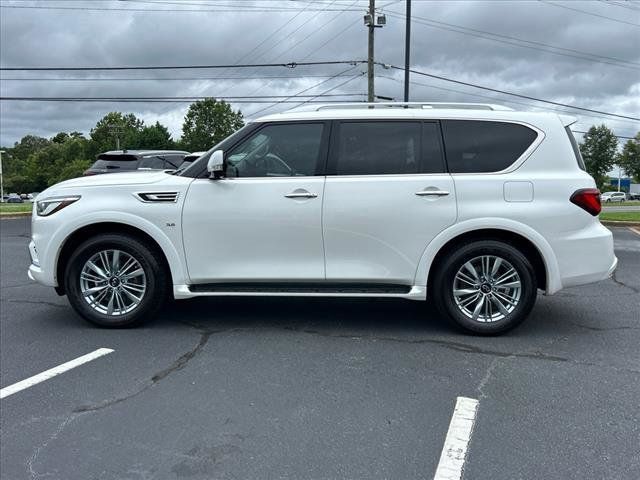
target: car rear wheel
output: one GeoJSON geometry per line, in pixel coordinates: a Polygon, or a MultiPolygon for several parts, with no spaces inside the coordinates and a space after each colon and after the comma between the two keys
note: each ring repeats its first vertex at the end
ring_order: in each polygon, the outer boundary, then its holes
{"type": "Polygon", "coordinates": [[[170,282],[158,253],[150,249],[135,238],[127,235],[111,234],[89,239],[78,247],[69,260],[65,276],[66,291],[71,305],[83,318],[96,325],[104,327],[129,327],[134,326],[155,315],[159,310],[164,302],[170,282]]]}
{"type": "Polygon", "coordinates": [[[528,316],[536,300],[537,284],[533,267],[526,257],[517,249],[500,241],[486,240],[475,242],[462,246],[450,255],[438,266],[434,276],[432,292],[438,309],[457,326],[470,333],[484,335],[501,334],[517,326],[528,316]]]}

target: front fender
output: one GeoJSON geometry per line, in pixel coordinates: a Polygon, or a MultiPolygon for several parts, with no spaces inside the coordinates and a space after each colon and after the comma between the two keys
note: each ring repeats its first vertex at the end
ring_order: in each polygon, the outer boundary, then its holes
{"type": "Polygon", "coordinates": [[[555,254],[546,239],[529,226],[523,223],[503,218],[493,218],[489,217],[464,221],[447,228],[435,237],[426,247],[422,255],[414,277],[414,285],[426,287],[431,266],[438,252],[450,241],[464,234],[484,229],[501,230],[518,234],[522,236],[534,244],[542,256],[547,274],[546,283],[547,287],[546,294],[553,294],[562,288],[558,263],[555,254]]]}
{"type": "Polygon", "coordinates": [[[141,230],[156,241],[164,254],[172,274],[173,282],[177,284],[187,284],[187,274],[184,268],[185,263],[180,252],[182,251],[180,229],[173,226],[169,234],[150,221],[135,215],[120,211],[110,211],[109,210],[82,215],[65,222],[61,228],[54,232],[49,241],[49,246],[51,250],[55,249],[55,256],[48,253],[42,257],[49,260],[49,265],[43,265],[43,270],[50,273],[53,286],[58,286],[56,275],[59,257],[66,240],[75,232],[83,227],[103,223],[118,223],[141,230]]]}

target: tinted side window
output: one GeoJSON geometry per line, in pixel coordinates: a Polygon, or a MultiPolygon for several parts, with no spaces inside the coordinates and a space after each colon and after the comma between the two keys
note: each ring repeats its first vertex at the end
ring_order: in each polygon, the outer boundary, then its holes
{"type": "Polygon", "coordinates": [[[493,172],[504,170],[514,163],[534,141],[538,135],[535,131],[525,126],[511,123],[486,121],[448,120],[442,120],[442,125],[447,161],[450,173],[470,173],[493,172]]]}
{"type": "Polygon", "coordinates": [[[441,172],[443,168],[437,123],[425,123],[423,132],[421,122],[342,122],[339,127],[338,142],[336,154],[337,158],[333,173],[340,175],[410,174],[441,172]],[[420,149],[423,142],[424,148],[420,149]]]}
{"type": "Polygon", "coordinates": [[[295,124],[269,125],[261,129],[227,153],[227,177],[310,176],[315,176],[321,148],[324,125],[319,123],[307,124],[295,124]]]}
{"type": "Polygon", "coordinates": [[[161,169],[165,169],[165,163],[162,157],[153,156],[151,157],[145,157],[141,158],[138,164],[138,168],[161,169]]]}
{"type": "Polygon", "coordinates": [[[165,164],[164,168],[169,169],[175,169],[179,167],[182,163],[185,156],[183,155],[169,155],[165,156],[165,164]]]}
{"type": "Polygon", "coordinates": [[[579,146],[569,126],[568,125],[565,129],[571,143],[573,151],[580,169],[586,172],[586,169],[584,161],[580,151],[579,146]]]}

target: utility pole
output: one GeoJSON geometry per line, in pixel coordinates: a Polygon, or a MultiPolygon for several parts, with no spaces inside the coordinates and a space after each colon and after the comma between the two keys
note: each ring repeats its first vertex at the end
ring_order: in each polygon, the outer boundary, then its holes
{"type": "Polygon", "coordinates": [[[368,30],[368,70],[367,74],[368,82],[368,102],[370,103],[374,102],[375,97],[374,80],[374,68],[375,64],[374,59],[374,36],[375,28],[382,28],[386,23],[386,16],[384,15],[376,16],[375,5],[375,0],[369,0],[369,7],[368,11],[364,16],[364,23],[368,30]]]}
{"type": "Polygon", "coordinates": [[[116,144],[116,150],[120,150],[120,135],[124,132],[124,128],[121,126],[117,124],[109,124],[108,127],[111,134],[115,136],[116,144]]]}
{"type": "Polygon", "coordinates": [[[406,0],[406,13],[405,20],[406,24],[405,39],[405,67],[404,90],[404,102],[409,102],[409,88],[410,66],[410,56],[411,22],[411,0],[406,0]]]}
{"type": "Polygon", "coordinates": [[[369,0],[369,22],[368,29],[369,27],[368,36],[368,71],[367,75],[368,81],[368,102],[373,103],[375,98],[374,87],[374,43],[375,21],[375,0],[369,0]]]}
{"type": "Polygon", "coordinates": [[[3,178],[2,159],[2,154],[6,152],[4,150],[0,150],[0,202],[4,202],[3,178]]]}

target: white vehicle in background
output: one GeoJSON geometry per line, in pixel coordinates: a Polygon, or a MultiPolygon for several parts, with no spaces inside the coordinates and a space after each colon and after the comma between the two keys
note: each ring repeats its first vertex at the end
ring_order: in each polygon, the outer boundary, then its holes
{"type": "Polygon", "coordinates": [[[599,223],[600,194],[587,172],[569,127],[576,119],[552,113],[517,112],[501,106],[478,104],[409,104],[366,104],[314,106],[259,118],[224,140],[181,172],[130,172],[73,179],[55,185],[38,195],[32,228],[30,277],[65,294],[79,315],[100,326],[119,327],[134,325],[158,313],[167,297],[179,299],[207,296],[258,296],[386,297],[416,300],[433,299],[444,316],[469,333],[498,334],[515,327],[529,315],[539,290],[551,295],[563,288],[607,279],[617,267],[611,232],[599,223]]]}
{"type": "Polygon", "coordinates": [[[611,203],[612,202],[622,202],[626,201],[628,195],[624,192],[605,192],[601,194],[601,202],[611,203]]]}

